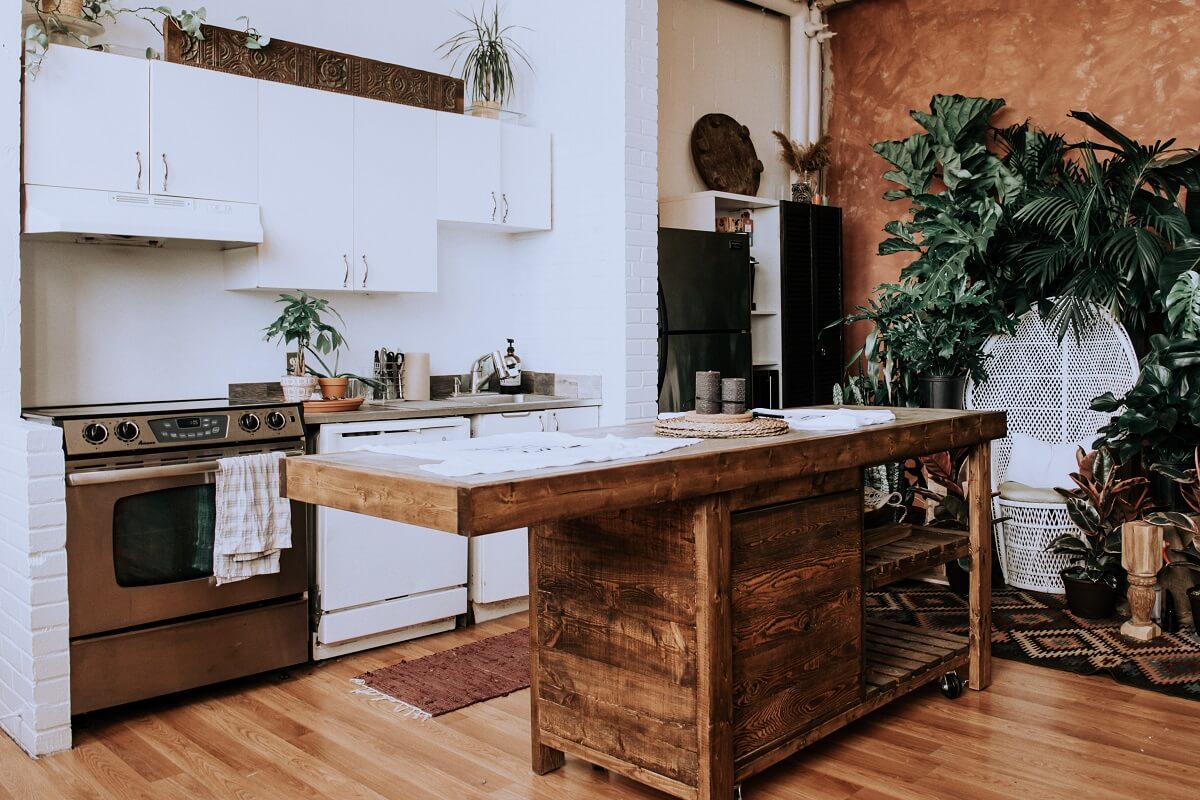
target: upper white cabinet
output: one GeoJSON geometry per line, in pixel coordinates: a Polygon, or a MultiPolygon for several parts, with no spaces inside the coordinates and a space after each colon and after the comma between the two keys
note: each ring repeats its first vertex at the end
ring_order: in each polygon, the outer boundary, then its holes
{"type": "Polygon", "coordinates": [[[123,192],[148,192],[150,183],[149,106],[149,61],[60,46],[51,46],[37,75],[25,77],[24,181],[29,184],[123,192]]]}
{"type": "Polygon", "coordinates": [[[354,99],[349,96],[271,82],[258,83],[258,191],[265,237],[259,248],[226,252],[226,281],[228,289],[266,288],[288,290],[350,290],[354,287],[353,260],[354,99]]]}
{"type": "Polygon", "coordinates": [[[433,292],[437,290],[437,217],[431,197],[437,182],[437,160],[433,154],[438,151],[436,112],[357,97],[354,101],[354,286],[361,291],[390,291],[433,292]]]}
{"type": "Polygon", "coordinates": [[[487,119],[441,113],[438,119],[438,218],[443,221],[484,226],[512,232],[549,229],[551,225],[551,169],[550,136],[544,132],[487,119]]]}
{"type": "Polygon", "coordinates": [[[26,78],[24,158],[24,180],[27,184],[256,203],[258,138],[257,81],[207,70],[101,53],[83,49],[53,46],[37,75],[26,78]]]}
{"type": "Polygon", "coordinates": [[[150,126],[149,191],[156,194],[254,203],[258,201],[259,122],[257,81],[209,70],[152,60],[150,64],[150,126]]]}
{"type": "Polygon", "coordinates": [[[226,252],[226,287],[232,289],[261,289],[378,292],[418,292],[437,291],[437,225],[432,199],[436,186],[436,112],[271,82],[259,83],[259,117],[258,190],[265,240],[257,249],[226,252]]]}

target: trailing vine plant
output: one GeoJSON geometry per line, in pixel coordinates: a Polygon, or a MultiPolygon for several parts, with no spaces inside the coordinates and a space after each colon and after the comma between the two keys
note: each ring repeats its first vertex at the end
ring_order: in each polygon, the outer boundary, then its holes
{"type": "MultiPolygon", "coordinates": [[[[129,7],[114,5],[113,0],[84,0],[81,12],[83,21],[98,23],[105,20],[116,22],[123,13],[147,22],[161,37],[164,25],[173,23],[186,35],[198,40],[204,40],[202,27],[206,22],[206,7],[175,10],[167,6],[147,6],[129,7]]],[[[65,35],[87,48],[95,47],[89,36],[68,30],[60,21],[62,1],[49,2],[42,0],[25,0],[39,19],[24,30],[25,71],[36,76],[48,52],[51,31],[65,35]]],[[[262,49],[270,43],[270,38],[251,26],[249,18],[242,15],[236,20],[245,24],[244,46],[252,51],[262,49]]],[[[145,54],[148,59],[159,59],[162,55],[152,47],[147,47],[145,54]]]]}

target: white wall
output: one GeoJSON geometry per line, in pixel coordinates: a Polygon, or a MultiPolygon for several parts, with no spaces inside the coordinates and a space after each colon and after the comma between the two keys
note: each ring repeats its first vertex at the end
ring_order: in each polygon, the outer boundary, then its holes
{"type": "MultiPolygon", "coordinates": [[[[512,21],[532,29],[514,32],[536,67],[532,76],[522,67],[514,107],[529,111],[528,123],[551,131],[554,137],[554,232],[513,237],[443,228],[440,238],[438,293],[429,295],[327,295],[344,318],[351,349],[341,366],[350,371],[368,371],[373,347],[430,352],[434,373],[465,372],[474,358],[513,337],[528,369],[603,375],[606,423],[624,420],[624,294],[622,144],[622,15],[594,6],[566,9],[550,0],[511,0],[504,6],[512,21]],[[563,46],[583,33],[589,46],[563,46]]],[[[222,396],[228,382],[270,380],[282,373],[280,348],[262,341],[261,329],[275,317],[274,293],[225,293],[218,253],[27,243],[25,247],[24,405],[222,396]]],[[[210,21],[231,27],[243,12],[265,34],[446,73],[450,65],[433,51],[464,24],[451,10],[469,7],[458,0],[427,2],[402,25],[372,26],[350,24],[341,3],[305,3],[303,13],[289,0],[214,0],[206,3],[210,21]]],[[[123,20],[104,40],[140,49],[156,43],[153,29],[138,20],[123,20]]],[[[359,3],[358,19],[395,10],[387,0],[359,3]]]]}
{"type": "Polygon", "coordinates": [[[726,113],[749,128],[758,157],[764,164],[758,195],[777,198],[790,196],[788,172],[780,161],[772,130],[789,130],[789,19],[723,0],[659,0],[659,172],[659,197],[669,197],[706,190],[691,160],[690,137],[695,120],[708,113],[726,113]]]}

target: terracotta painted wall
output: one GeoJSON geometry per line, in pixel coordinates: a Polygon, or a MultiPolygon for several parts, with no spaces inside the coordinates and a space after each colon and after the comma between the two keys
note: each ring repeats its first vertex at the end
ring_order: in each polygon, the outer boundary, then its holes
{"type": "MultiPolygon", "coordinates": [[[[861,304],[877,284],[894,279],[905,261],[903,256],[880,257],[875,254],[885,221],[904,214],[905,204],[883,201],[885,162],[870,150],[871,142],[903,137],[919,130],[907,111],[926,108],[934,93],[1003,97],[1009,102],[1000,122],[1016,122],[1028,117],[1043,128],[1081,134],[1082,127],[1065,117],[1071,109],[1089,110],[1141,140],[1177,137],[1181,145],[1200,146],[1200,1],[1188,0],[863,0],[830,12],[833,84],[828,128],[836,143],[827,181],[833,201],[845,209],[846,309],[861,304]]],[[[856,348],[865,330],[847,340],[856,348]]]]}

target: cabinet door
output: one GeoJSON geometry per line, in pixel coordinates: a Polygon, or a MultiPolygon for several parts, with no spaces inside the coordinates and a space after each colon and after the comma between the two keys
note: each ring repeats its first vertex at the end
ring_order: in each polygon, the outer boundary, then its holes
{"type": "Polygon", "coordinates": [[[527,230],[551,229],[551,141],[548,132],[506,124],[502,129],[502,182],[500,222],[512,228],[527,230]]]}
{"type": "Polygon", "coordinates": [[[355,275],[352,268],[353,244],[353,97],[265,81],[259,83],[259,191],[265,239],[258,249],[258,283],[259,287],[322,290],[351,289],[355,275]]]}
{"type": "Polygon", "coordinates": [[[447,221],[486,224],[499,223],[501,216],[501,125],[497,121],[440,112],[437,116],[438,146],[438,219],[447,221]]]}
{"type": "Polygon", "coordinates": [[[354,213],[355,289],[369,291],[434,292],[437,288],[437,214],[431,200],[437,189],[437,112],[367,99],[354,99],[354,213]]]}
{"type": "Polygon", "coordinates": [[[547,429],[553,431],[567,431],[593,429],[599,427],[598,412],[598,407],[582,407],[554,409],[546,412],[549,418],[547,429]]]}
{"type": "Polygon", "coordinates": [[[199,68],[154,61],[150,69],[150,192],[159,194],[252,203],[258,202],[258,85],[254,80],[199,68]]]}
{"type": "Polygon", "coordinates": [[[149,64],[146,60],[52,45],[37,76],[26,76],[25,93],[24,179],[29,184],[126,192],[148,192],[149,180],[149,64]]]}

